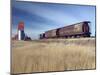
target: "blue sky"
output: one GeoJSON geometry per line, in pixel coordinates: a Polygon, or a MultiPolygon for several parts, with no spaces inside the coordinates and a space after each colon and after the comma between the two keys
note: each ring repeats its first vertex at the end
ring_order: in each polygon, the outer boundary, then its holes
{"type": "Polygon", "coordinates": [[[12,4],[12,35],[13,37],[16,33],[17,35],[17,27],[19,22],[22,21],[25,23],[25,33],[33,39],[37,39],[39,38],[39,34],[45,32],[45,31],[61,27],[72,24],[83,21],[91,21],[91,32],[92,34],[90,35],[94,36],[95,34],[95,16],[96,18],[95,13],[96,13],[95,10],[95,6],[86,6],[78,5],[62,4],[45,3],[31,2],[27,2],[13,1],[12,4]]]}

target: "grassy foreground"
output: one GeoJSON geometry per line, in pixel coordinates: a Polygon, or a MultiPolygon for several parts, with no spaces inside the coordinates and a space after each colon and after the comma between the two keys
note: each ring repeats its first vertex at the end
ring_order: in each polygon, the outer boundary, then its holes
{"type": "Polygon", "coordinates": [[[95,67],[96,60],[95,62],[95,38],[79,38],[77,39],[55,39],[41,40],[25,41],[12,41],[12,56],[11,69],[11,73],[17,74],[20,73],[25,73],[40,72],[57,71],[74,70],[91,69],[95,69],[96,65],[95,67]]]}

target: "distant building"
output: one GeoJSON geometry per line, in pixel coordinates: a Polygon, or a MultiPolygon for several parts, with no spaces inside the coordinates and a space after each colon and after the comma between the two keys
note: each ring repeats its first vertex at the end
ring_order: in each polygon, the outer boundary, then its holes
{"type": "Polygon", "coordinates": [[[18,29],[18,40],[24,40],[25,39],[24,26],[24,22],[19,22],[18,29]]]}
{"type": "Polygon", "coordinates": [[[17,30],[17,34],[13,37],[12,36],[12,40],[31,40],[31,38],[26,35],[25,36],[24,27],[24,22],[20,21],[22,22],[19,22],[17,30]]]}

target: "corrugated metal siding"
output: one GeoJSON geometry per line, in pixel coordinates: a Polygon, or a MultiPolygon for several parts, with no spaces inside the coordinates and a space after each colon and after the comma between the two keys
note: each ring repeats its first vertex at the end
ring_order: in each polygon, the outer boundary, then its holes
{"type": "Polygon", "coordinates": [[[64,27],[59,30],[59,35],[61,36],[72,35],[82,33],[82,27],[83,23],[78,23],[80,24],[77,24],[69,26],[64,27]]]}
{"type": "Polygon", "coordinates": [[[45,32],[45,37],[49,38],[50,37],[56,37],[56,31],[58,30],[55,29],[53,30],[52,30],[45,32]]]}

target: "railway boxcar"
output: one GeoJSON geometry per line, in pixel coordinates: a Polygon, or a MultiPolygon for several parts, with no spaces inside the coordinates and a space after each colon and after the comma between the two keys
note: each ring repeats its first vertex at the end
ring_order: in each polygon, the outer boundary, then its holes
{"type": "Polygon", "coordinates": [[[57,34],[57,29],[53,29],[55,30],[50,30],[46,32],[45,33],[45,38],[56,38],[57,36],[56,32],[57,34]]]}
{"type": "Polygon", "coordinates": [[[83,21],[85,22],[82,22],[68,26],[60,28],[58,32],[59,33],[59,37],[73,37],[71,36],[75,37],[80,36],[84,36],[85,38],[85,36],[89,37],[90,36],[90,32],[89,23],[91,22],[87,21],[83,21]]]}

